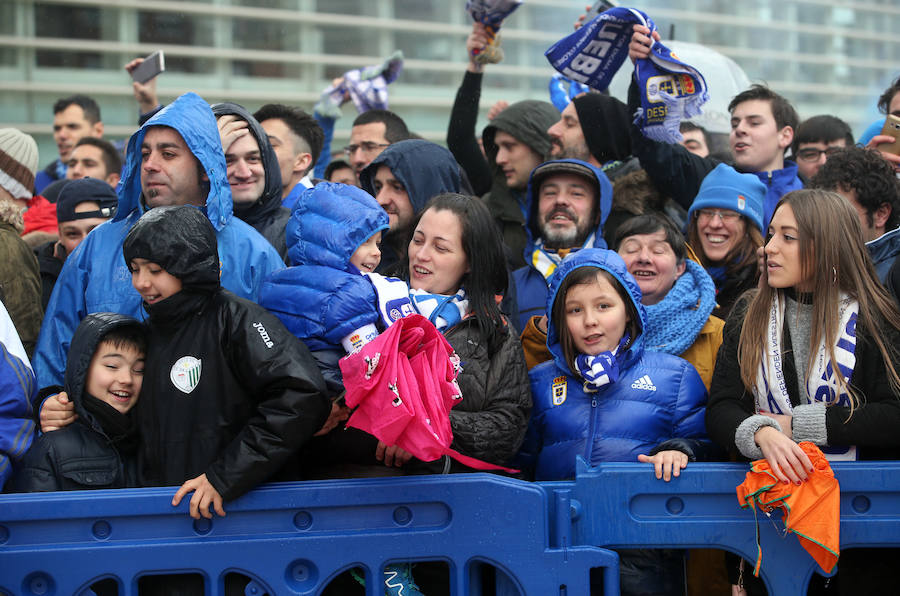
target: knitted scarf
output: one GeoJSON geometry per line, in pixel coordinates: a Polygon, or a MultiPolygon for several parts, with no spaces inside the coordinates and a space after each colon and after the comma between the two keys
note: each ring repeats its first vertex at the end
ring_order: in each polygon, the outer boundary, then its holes
{"type": "MultiPolygon", "coordinates": [[[[845,379],[849,379],[855,367],[856,325],[858,314],[858,302],[842,294],[839,305],[839,334],[834,350],[837,362],[829,361],[824,339],[819,345],[809,371],[806,392],[801,391],[801,402],[806,403],[822,402],[842,406],[851,406],[850,396],[845,393],[837,394],[836,388],[835,367],[839,370],[845,379]]],[[[769,323],[766,338],[766,350],[758,372],[754,393],[756,411],[791,415],[793,408],[788,394],[782,359],[782,336],[784,321],[784,299],[776,293],[771,304],[769,323]]],[[[845,454],[829,454],[829,459],[855,459],[855,447],[851,447],[845,454]]]]}
{"type": "Polygon", "coordinates": [[[409,295],[412,300],[412,304],[418,313],[426,317],[442,333],[460,322],[468,313],[468,301],[465,289],[461,288],[456,294],[450,296],[430,293],[424,290],[409,289],[409,295]]]}
{"type": "MultiPolygon", "coordinates": [[[[696,69],[684,63],[660,42],[652,42],[650,58],[637,60],[635,67],[635,76],[641,95],[641,104],[635,122],[649,139],[675,144],[683,139],[678,129],[681,120],[699,115],[703,104],[709,99],[704,77],[696,69]]],[[[552,66],[563,75],[603,92],[627,57],[634,24],[643,24],[655,32],[656,26],[646,14],[636,9],[617,7],[604,11],[582,27],[553,45],[545,53],[552,66]]]]}
{"type": "Polygon", "coordinates": [[[647,317],[644,335],[645,349],[679,356],[692,345],[715,307],[715,286],[711,278],[699,264],[690,260],[686,260],[686,269],[663,299],[655,305],[645,305],[647,317]]]}
{"type": "Polygon", "coordinates": [[[617,355],[622,347],[627,344],[630,338],[627,332],[613,350],[605,351],[593,356],[584,354],[580,354],[576,356],[574,364],[578,373],[585,381],[585,389],[596,391],[605,386],[617,382],[620,373],[617,355]]]}
{"type": "Polygon", "coordinates": [[[387,86],[397,78],[403,66],[403,51],[397,50],[380,64],[352,70],[343,73],[341,84],[329,86],[322,92],[320,100],[315,107],[315,111],[329,117],[337,118],[341,116],[340,106],[343,102],[343,97],[347,92],[359,113],[374,109],[388,109],[388,93],[387,86]]]}

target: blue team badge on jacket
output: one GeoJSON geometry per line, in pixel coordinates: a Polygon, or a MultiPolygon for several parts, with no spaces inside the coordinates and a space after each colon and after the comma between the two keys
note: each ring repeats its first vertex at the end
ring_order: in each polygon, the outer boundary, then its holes
{"type": "Polygon", "coordinates": [[[188,394],[192,392],[199,383],[201,375],[202,364],[201,360],[191,356],[184,356],[175,362],[170,371],[170,378],[174,386],[184,393],[188,394]]]}
{"type": "Polygon", "coordinates": [[[562,405],[566,401],[567,393],[567,384],[565,376],[559,376],[553,379],[551,387],[552,395],[552,403],[556,406],[562,405]]]}

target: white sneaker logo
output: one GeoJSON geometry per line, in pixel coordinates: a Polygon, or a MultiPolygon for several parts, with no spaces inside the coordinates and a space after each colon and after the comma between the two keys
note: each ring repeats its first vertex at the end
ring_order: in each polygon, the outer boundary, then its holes
{"type": "Polygon", "coordinates": [[[635,389],[641,389],[649,391],[656,391],[657,389],[648,375],[644,375],[632,383],[631,387],[635,389]]]}

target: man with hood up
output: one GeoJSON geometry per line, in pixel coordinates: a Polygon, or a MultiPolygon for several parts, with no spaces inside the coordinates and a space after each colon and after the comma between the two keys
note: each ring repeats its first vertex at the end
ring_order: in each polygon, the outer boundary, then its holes
{"type": "Polygon", "coordinates": [[[39,387],[61,384],[70,340],[80,320],[89,313],[103,311],[129,315],[139,319],[144,319],[140,296],[131,285],[131,272],[122,257],[122,245],[128,232],[146,210],[159,206],[191,204],[202,210],[216,230],[222,285],[239,296],[255,301],[263,278],[284,266],[282,259],[271,245],[252,228],[232,215],[232,200],[219,133],[212,111],[207,103],[195,93],[186,93],[154,115],[129,140],[126,163],[118,189],[119,201],[116,217],[94,230],[67,259],[51,296],[34,360],[39,387]]]}
{"type": "Polygon", "coordinates": [[[219,128],[227,168],[226,173],[231,189],[234,215],[255,229],[285,258],[287,251],[284,232],[290,214],[290,210],[281,206],[282,185],[281,172],[277,157],[263,128],[247,109],[235,103],[223,102],[211,106],[219,128]]]}
{"type": "Polygon", "coordinates": [[[517,328],[526,333],[538,331],[544,333],[545,326],[529,319],[544,315],[548,289],[548,280],[562,259],[571,252],[584,248],[607,248],[603,233],[603,227],[612,207],[612,187],[608,179],[599,168],[576,158],[544,162],[532,172],[526,196],[528,243],[523,255],[527,265],[514,271],[512,276],[515,283],[519,316],[517,328]]]}
{"type": "Polygon", "coordinates": [[[482,196],[502,233],[502,238],[509,250],[508,258],[512,269],[526,265],[521,256],[527,241],[525,230],[525,192],[531,171],[549,157],[551,146],[547,131],[559,118],[559,111],[549,102],[533,100],[520,101],[504,108],[482,131],[483,156],[476,139],[475,131],[485,65],[474,59],[473,50],[482,50],[487,41],[483,23],[475,22],[467,43],[469,62],[452,110],[447,135],[447,146],[466,173],[476,195],[482,196]]]}
{"type": "Polygon", "coordinates": [[[360,181],[362,188],[375,197],[377,201],[388,214],[390,228],[382,238],[382,260],[376,271],[380,273],[389,272],[406,250],[412,221],[432,197],[445,192],[456,192],[471,193],[470,189],[463,184],[459,165],[448,150],[434,143],[423,140],[414,139],[397,142],[389,146],[361,172],[360,181]]]}

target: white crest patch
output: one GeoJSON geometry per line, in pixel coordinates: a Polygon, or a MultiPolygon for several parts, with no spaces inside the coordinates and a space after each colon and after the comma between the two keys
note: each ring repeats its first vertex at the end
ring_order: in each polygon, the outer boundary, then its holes
{"type": "Polygon", "coordinates": [[[170,371],[170,378],[174,386],[182,392],[188,394],[192,392],[199,383],[201,375],[202,361],[192,356],[184,356],[175,362],[170,371]]]}

